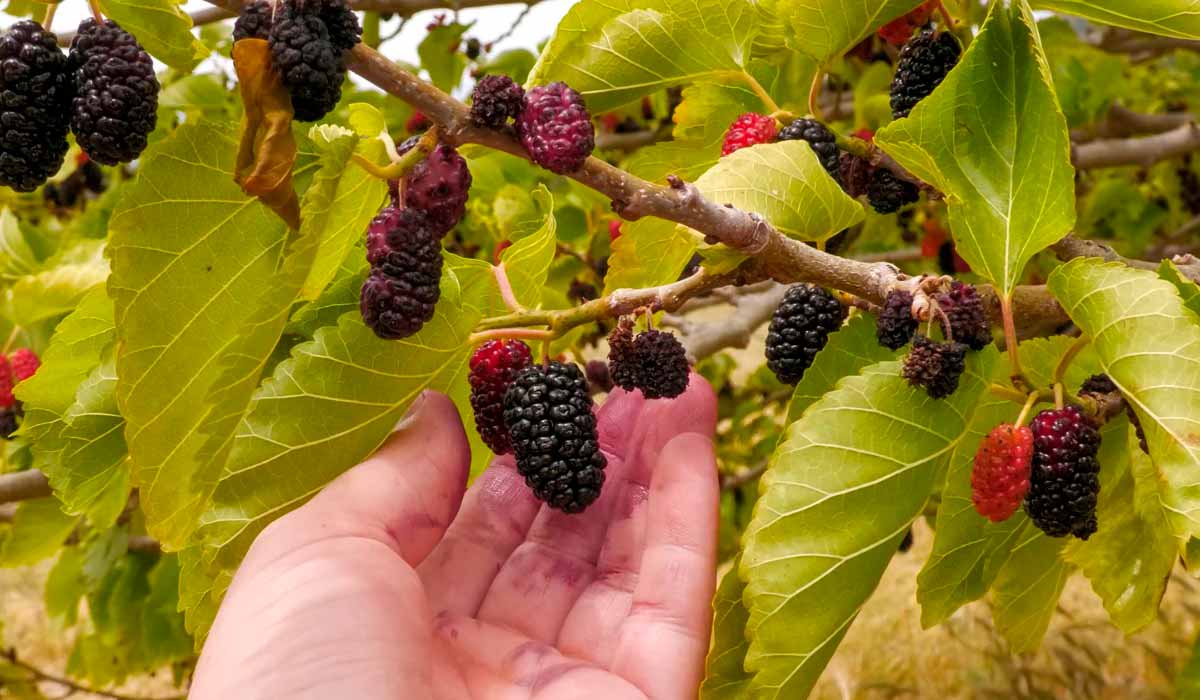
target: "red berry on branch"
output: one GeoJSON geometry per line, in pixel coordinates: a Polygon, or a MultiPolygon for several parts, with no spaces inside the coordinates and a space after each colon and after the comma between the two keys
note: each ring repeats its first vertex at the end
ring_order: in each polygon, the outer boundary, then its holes
{"type": "Polygon", "coordinates": [[[7,357],[0,355],[0,409],[6,409],[12,407],[15,403],[15,398],[13,394],[13,389],[15,382],[11,365],[7,357]]]}
{"type": "Polygon", "coordinates": [[[470,399],[476,421],[476,427],[483,441],[497,454],[504,454],[512,450],[511,438],[504,421],[504,400],[505,394],[513,380],[521,371],[532,364],[532,353],[527,344],[516,340],[494,340],[481,345],[471,357],[469,381],[471,388],[470,399]]]}
{"type": "Polygon", "coordinates": [[[612,220],[608,222],[610,242],[615,242],[622,234],[622,225],[620,221],[612,220]]]}
{"type": "Polygon", "coordinates": [[[20,348],[12,353],[9,357],[9,361],[11,365],[11,370],[16,383],[18,383],[32,376],[40,366],[40,360],[36,354],[31,350],[27,348],[20,348]]]}
{"type": "Polygon", "coordinates": [[[1000,522],[1009,518],[1017,510],[1029,489],[1031,463],[1033,448],[1033,432],[1026,426],[1017,427],[1010,424],[1001,424],[991,431],[983,440],[974,458],[974,466],[971,477],[972,499],[976,512],[994,522],[1000,522]]]}
{"type": "Polygon", "coordinates": [[[772,117],[755,113],[745,113],[738,117],[730,126],[725,135],[722,150],[722,156],[726,156],[742,148],[760,144],[773,142],[776,138],[778,131],[777,123],[772,117]]]}

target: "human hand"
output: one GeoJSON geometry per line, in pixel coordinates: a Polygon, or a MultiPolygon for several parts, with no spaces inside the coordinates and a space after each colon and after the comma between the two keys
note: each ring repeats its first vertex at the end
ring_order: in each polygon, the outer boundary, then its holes
{"type": "Polygon", "coordinates": [[[562,698],[671,699],[697,696],[708,645],[715,574],[718,486],[712,439],[716,420],[716,399],[705,381],[693,374],[687,393],[672,401],[647,401],[638,393],[615,392],[598,412],[600,444],[608,459],[602,496],[582,514],[569,516],[541,505],[522,481],[510,456],[497,458],[464,494],[470,459],[467,440],[454,405],[443,395],[427,392],[409,417],[373,457],[339,477],[308,503],[268,526],[253,545],[227,593],[198,664],[190,697],[194,700],[240,698],[421,699],[425,698],[555,700],[562,698]]]}

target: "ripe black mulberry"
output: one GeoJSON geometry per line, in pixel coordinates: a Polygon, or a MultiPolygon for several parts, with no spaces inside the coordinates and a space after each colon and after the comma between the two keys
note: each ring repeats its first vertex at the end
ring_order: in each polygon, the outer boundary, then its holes
{"type": "Polygon", "coordinates": [[[883,307],[877,319],[876,330],[877,339],[880,345],[892,350],[897,350],[910,342],[919,325],[919,321],[912,315],[913,296],[910,292],[899,290],[893,290],[888,293],[883,307]]]}
{"type": "Polygon", "coordinates": [[[890,170],[884,167],[875,167],[871,173],[866,192],[869,204],[880,214],[889,214],[898,211],[906,205],[917,202],[920,197],[919,188],[914,184],[898,177],[890,170]]]}
{"type": "Polygon", "coordinates": [[[1063,408],[1043,411],[1034,418],[1031,425],[1034,441],[1030,486],[1024,502],[1025,510],[1036,526],[1050,537],[1062,537],[1070,534],[1085,540],[1097,531],[1096,508],[1100,486],[1098,454],[1101,438],[1094,421],[1076,405],[1068,405],[1063,408]]]}
{"type": "Polygon", "coordinates": [[[373,220],[368,231],[368,260],[371,264],[371,270],[363,285],[360,298],[360,310],[365,323],[382,339],[402,339],[415,333],[432,318],[440,293],[440,278],[443,262],[439,235],[431,228],[423,214],[417,210],[387,207],[373,220]]]}
{"type": "Polygon", "coordinates": [[[33,191],[59,170],[68,147],[67,137],[71,100],[75,86],[67,70],[67,59],[57,45],[57,37],[36,23],[28,20],[15,23],[0,38],[0,168],[0,184],[21,192],[33,191]]]}
{"type": "Polygon", "coordinates": [[[289,4],[278,7],[268,36],[274,68],[279,72],[284,86],[290,94],[295,119],[302,122],[319,120],[334,108],[340,99],[345,72],[342,50],[333,43],[328,27],[318,14],[299,10],[289,4]]]}
{"type": "Polygon", "coordinates": [[[632,329],[632,322],[626,319],[622,319],[609,335],[608,340],[609,345],[608,362],[610,378],[613,384],[627,391],[633,391],[638,385],[638,366],[632,329]]]}
{"type": "Polygon", "coordinates": [[[90,18],[82,22],[71,44],[68,66],[75,75],[75,94],[71,111],[71,128],[79,145],[91,160],[106,165],[132,161],[146,148],[149,136],[156,126],[159,85],[151,58],[134,37],[111,20],[104,20],[101,24],[90,18]]]}
{"type": "Polygon", "coordinates": [[[687,388],[689,379],[689,367],[684,347],[673,334],[657,330],[648,330],[638,335],[634,342],[634,352],[638,387],[647,399],[674,398],[683,393],[687,388]]]}
{"type": "Polygon", "coordinates": [[[472,101],[469,119],[476,125],[488,128],[497,129],[505,125],[510,118],[515,118],[522,113],[525,102],[525,91],[507,75],[484,75],[477,83],[472,94],[472,101]]]}
{"type": "Polygon", "coordinates": [[[521,372],[512,383],[505,396],[505,421],[510,433],[518,471],[537,497],[552,507],[567,513],[580,513],[599,497],[603,485],[606,460],[599,446],[595,416],[586,378],[577,366],[551,361],[547,366],[534,365],[521,372]]]}
{"type": "Polygon", "coordinates": [[[819,351],[825,347],[829,335],[839,329],[846,316],[846,310],[829,290],[810,284],[800,284],[790,288],[773,316],[766,341],[766,355],[768,367],[783,384],[795,384],[799,382],[819,351]]]}
{"type": "Polygon", "coordinates": [[[937,294],[936,302],[945,316],[941,321],[944,334],[976,351],[981,350],[992,343],[992,334],[982,300],[974,286],[954,280],[949,291],[937,294]],[[949,320],[949,328],[946,327],[946,320],[949,320]]]}
{"type": "Polygon", "coordinates": [[[902,375],[912,386],[924,388],[931,398],[942,399],[951,395],[957,390],[961,376],[965,369],[965,356],[968,348],[965,344],[954,342],[939,343],[919,334],[914,340],[912,349],[903,362],[902,375]]]}
{"type": "Polygon", "coordinates": [[[255,0],[249,4],[243,5],[233,29],[233,39],[237,41],[248,38],[266,40],[269,35],[275,6],[267,0],[255,0]]]}
{"type": "Polygon", "coordinates": [[[900,53],[890,92],[890,103],[894,119],[906,118],[915,106],[934,91],[958,62],[962,50],[957,40],[951,33],[926,30],[909,40],[900,53]]]}

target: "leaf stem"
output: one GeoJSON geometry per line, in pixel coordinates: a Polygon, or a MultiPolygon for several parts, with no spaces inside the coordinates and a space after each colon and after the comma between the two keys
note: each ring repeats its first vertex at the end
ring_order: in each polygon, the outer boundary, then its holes
{"type": "Polygon", "coordinates": [[[15,324],[3,347],[0,351],[0,354],[7,355],[11,349],[13,344],[21,331],[21,327],[15,324]]]}
{"type": "Polygon", "coordinates": [[[1064,388],[1062,383],[1054,383],[1054,394],[1055,408],[1061,410],[1064,406],[1064,388]]]}
{"type": "Polygon", "coordinates": [[[936,0],[936,6],[942,15],[944,21],[947,25],[948,28],[953,28],[956,26],[956,22],[945,6],[943,0],[936,0]]]}
{"type": "Polygon", "coordinates": [[[1080,336],[1075,341],[1066,351],[1056,366],[1053,377],[1054,383],[1061,384],[1066,373],[1070,365],[1080,352],[1090,344],[1090,339],[1086,336],[1080,336]]]}
{"type": "Polygon", "coordinates": [[[1010,363],[1010,379],[1015,387],[1022,388],[1028,388],[1029,384],[1024,375],[1019,354],[1019,345],[1012,311],[1011,292],[999,296],[1006,348],[1010,363]]]}
{"type": "Polygon", "coordinates": [[[98,0],[87,0],[89,8],[93,17],[97,23],[102,23],[104,18],[100,8],[98,0]]]}
{"type": "Polygon", "coordinates": [[[41,23],[43,28],[47,31],[51,31],[51,26],[57,10],[59,3],[55,2],[47,4],[46,11],[41,23]]]}
{"type": "Polygon", "coordinates": [[[838,133],[835,133],[837,146],[841,149],[855,156],[862,158],[870,158],[873,148],[868,142],[863,139],[853,136],[849,136],[838,133]]]}
{"type": "Polygon", "coordinates": [[[988,389],[993,395],[1020,403],[1026,401],[1028,397],[1025,393],[1000,384],[991,384],[988,389]]]}
{"type": "Polygon", "coordinates": [[[819,99],[824,76],[823,71],[819,66],[815,73],[810,88],[808,99],[808,108],[814,119],[824,122],[819,104],[819,99]]]}
{"type": "Polygon", "coordinates": [[[554,332],[547,330],[541,330],[522,328],[502,328],[493,330],[483,331],[471,334],[468,339],[468,345],[475,346],[492,340],[515,339],[542,341],[547,341],[554,338],[554,332]]]}
{"type": "Polygon", "coordinates": [[[522,313],[527,309],[517,300],[503,262],[493,266],[493,273],[499,287],[503,301],[508,308],[515,313],[522,313]]]}
{"type": "Polygon", "coordinates": [[[438,127],[431,127],[420,138],[414,147],[400,156],[390,164],[386,166],[380,166],[357,153],[352,154],[351,158],[358,166],[377,178],[390,181],[401,179],[406,175],[430,153],[436,145],[438,140],[438,127]]]}
{"type": "Polygon", "coordinates": [[[739,74],[741,78],[759,98],[764,105],[766,113],[771,113],[780,112],[780,107],[760,83],[749,73],[743,70],[739,74]]]}

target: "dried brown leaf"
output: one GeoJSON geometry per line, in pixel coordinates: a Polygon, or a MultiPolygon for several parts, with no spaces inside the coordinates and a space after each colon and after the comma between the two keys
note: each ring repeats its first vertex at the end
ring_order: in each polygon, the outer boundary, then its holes
{"type": "Polygon", "coordinates": [[[300,210],[298,197],[292,185],[292,169],[297,156],[297,146],[291,128],[293,113],[289,94],[282,84],[281,77],[272,66],[268,42],[261,39],[243,39],[236,42],[232,52],[244,106],[244,114],[236,166],[235,180],[246,193],[255,196],[274,211],[293,229],[300,228],[300,210]]]}

